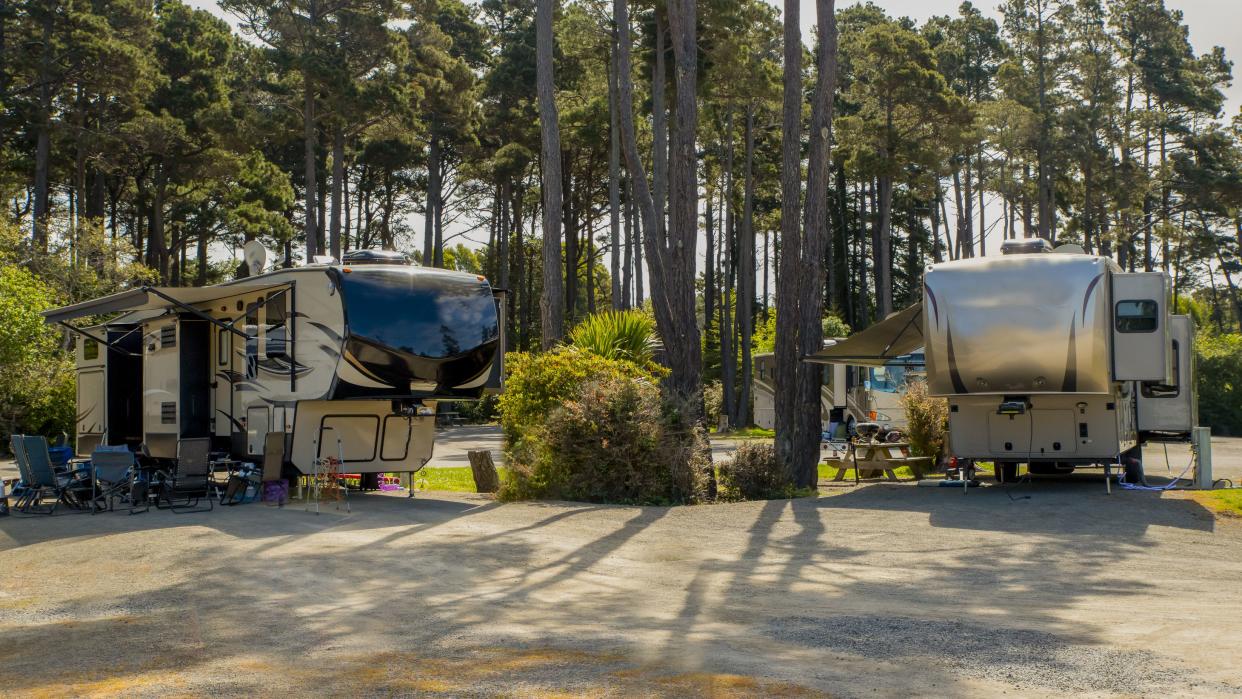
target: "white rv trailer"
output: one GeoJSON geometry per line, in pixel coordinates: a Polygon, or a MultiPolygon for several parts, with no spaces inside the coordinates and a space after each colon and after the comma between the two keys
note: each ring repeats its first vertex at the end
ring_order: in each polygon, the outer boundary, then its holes
{"type": "MultiPolygon", "coordinates": [[[[853,425],[864,422],[874,422],[891,429],[904,430],[906,423],[905,413],[901,405],[901,396],[904,392],[907,376],[921,374],[924,369],[923,353],[919,350],[901,357],[897,357],[880,366],[849,366],[842,364],[824,365],[821,392],[821,416],[823,431],[833,433],[838,425],[845,426],[847,433],[853,433],[853,425]]],[[[772,430],[775,425],[775,407],[774,378],[775,358],[773,352],[754,355],[754,376],[752,384],[755,425],[772,430]]]]}
{"type": "Polygon", "coordinates": [[[343,264],[317,264],[273,271],[230,283],[200,288],[146,286],[43,313],[48,321],[70,327],[82,336],[75,349],[78,367],[77,452],[88,455],[97,444],[146,444],[153,456],[174,456],[178,439],[211,436],[215,448],[241,458],[260,458],[267,432],[286,432],[291,465],[309,474],[317,457],[338,455],[338,439],[349,472],[407,472],[421,469],[432,453],[436,401],[473,399],[501,389],[504,333],[503,302],[484,277],[393,262],[390,256],[355,253],[343,264]],[[70,325],[70,320],[118,312],[122,315],[84,330],[70,325]]]}
{"type": "Polygon", "coordinates": [[[1006,241],[999,257],[974,258],[930,265],[925,272],[923,301],[809,358],[812,362],[880,363],[925,344],[929,393],[948,398],[950,406],[950,453],[956,457],[994,461],[1003,480],[1015,478],[1018,464],[1027,463],[1033,472],[1067,471],[1079,466],[1124,463],[1130,479],[1141,479],[1140,445],[1146,441],[1187,440],[1198,420],[1193,354],[1194,327],[1189,317],[1171,313],[1168,275],[1162,272],[1125,273],[1109,258],[1084,254],[1079,246],[1063,246],[1055,251],[1043,240],[1006,241]]]}

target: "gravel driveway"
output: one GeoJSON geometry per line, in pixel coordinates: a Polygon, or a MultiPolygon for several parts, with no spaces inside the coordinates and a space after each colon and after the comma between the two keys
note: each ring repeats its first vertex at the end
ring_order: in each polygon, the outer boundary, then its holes
{"type": "Polygon", "coordinates": [[[1106,495],[1097,475],[962,492],[890,483],[825,489],[819,499],[671,508],[612,507],[562,503],[499,504],[476,495],[364,496],[353,499],[353,513],[248,505],[201,514],[83,515],[0,519],[0,692],[17,695],[219,695],[456,696],[581,694],[612,696],[886,696],[935,695],[1242,696],[1242,521],[1215,518],[1190,498],[1129,492],[1106,495]]]}

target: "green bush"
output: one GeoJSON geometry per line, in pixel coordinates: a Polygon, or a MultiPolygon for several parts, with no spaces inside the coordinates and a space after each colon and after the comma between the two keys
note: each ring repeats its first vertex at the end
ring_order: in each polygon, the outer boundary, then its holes
{"type": "Polygon", "coordinates": [[[631,504],[669,504],[694,502],[702,498],[710,451],[703,431],[684,419],[685,412],[666,404],[653,380],[617,372],[590,382],[547,414],[544,424],[532,428],[509,452],[507,475],[499,496],[506,500],[544,498],[631,504]]]}
{"type": "Polygon", "coordinates": [[[1199,415],[1200,424],[1210,426],[1214,434],[1231,435],[1242,435],[1242,334],[1220,334],[1202,333],[1196,338],[1199,415]]]}
{"type": "Polygon", "coordinates": [[[778,461],[772,444],[764,442],[745,442],[740,444],[732,459],[723,463],[719,468],[720,498],[728,500],[751,500],[789,498],[798,494],[787,472],[778,461]]]}
{"type": "Polygon", "coordinates": [[[900,401],[907,419],[906,433],[914,455],[936,458],[934,464],[938,464],[945,451],[947,441],[949,408],[947,399],[929,395],[926,381],[910,381],[900,401]]]}
{"type": "Polygon", "coordinates": [[[596,313],[584,319],[570,333],[568,344],[607,359],[627,361],[642,367],[654,368],[656,354],[661,348],[653,318],[639,310],[607,311],[596,313]]]}
{"type": "Polygon", "coordinates": [[[723,386],[720,381],[712,381],[704,386],[703,392],[705,421],[707,426],[711,429],[715,429],[723,412],[723,403],[724,397],[723,386]]]}
{"type": "Polygon", "coordinates": [[[492,394],[483,397],[477,400],[461,401],[454,402],[451,409],[457,412],[464,421],[471,424],[489,424],[497,422],[499,418],[499,396],[492,394]]]}
{"type": "Polygon", "coordinates": [[[563,347],[543,354],[511,353],[506,356],[507,377],[505,390],[499,400],[501,423],[507,440],[512,447],[533,427],[541,426],[551,411],[569,399],[577,397],[588,383],[611,377],[654,380],[660,377],[657,373],[626,361],[610,359],[573,347],[563,347]]]}
{"type": "Polygon", "coordinates": [[[55,305],[54,293],[44,281],[22,267],[6,265],[0,267],[0,435],[3,439],[2,449],[8,450],[8,435],[15,433],[42,434],[51,437],[64,433],[74,434],[76,377],[71,356],[59,346],[60,333],[45,324],[39,312],[55,305]]]}

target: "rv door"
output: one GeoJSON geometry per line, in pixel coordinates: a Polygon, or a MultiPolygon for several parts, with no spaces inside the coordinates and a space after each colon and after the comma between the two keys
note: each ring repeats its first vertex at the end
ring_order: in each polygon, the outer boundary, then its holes
{"type": "Polygon", "coordinates": [[[1144,272],[1140,273],[1112,273],[1112,347],[1114,379],[1118,381],[1151,381],[1169,383],[1171,374],[1168,297],[1168,276],[1162,272],[1144,272]]]}

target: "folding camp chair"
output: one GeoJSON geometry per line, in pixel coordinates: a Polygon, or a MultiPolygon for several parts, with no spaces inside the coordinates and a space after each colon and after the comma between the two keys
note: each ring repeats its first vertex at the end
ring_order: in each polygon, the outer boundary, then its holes
{"type": "Polygon", "coordinates": [[[53,467],[46,439],[41,436],[26,435],[22,440],[27,464],[31,478],[30,487],[37,491],[26,505],[24,512],[53,515],[60,502],[77,509],[89,503],[90,483],[77,477],[75,473],[58,474],[53,467]],[[50,505],[43,505],[44,498],[50,495],[55,499],[50,505]]]}
{"type": "MultiPolygon", "coordinates": [[[[92,492],[92,513],[104,510],[112,511],[114,501],[119,498],[130,498],[134,478],[135,456],[125,445],[110,446],[100,445],[91,454],[92,492]]],[[[137,503],[131,503],[131,514],[137,503]]]]}
{"type": "Polygon", "coordinates": [[[31,476],[24,446],[24,435],[11,435],[11,448],[19,473],[20,480],[14,486],[11,494],[14,499],[12,509],[18,512],[25,512],[31,498],[37,495],[38,491],[31,487],[33,480],[31,476]]]}
{"type": "Polygon", "coordinates": [[[211,442],[210,437],[179,440],[177,448],[177,462],[172,472],[164,474],[157,500],[157,506],[178,513],[209,511],[213,509],[212,490],[212,475],[209,457],[211,442]],[[205,497],[208,506],[199,508],[199,504],[205,497]]]}

